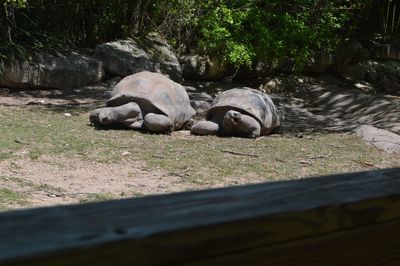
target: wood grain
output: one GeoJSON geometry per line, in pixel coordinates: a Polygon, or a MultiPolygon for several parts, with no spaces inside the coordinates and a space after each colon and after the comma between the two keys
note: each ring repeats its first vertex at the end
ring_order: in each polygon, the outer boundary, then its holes
{"type": "Polygon", "coordinates": [[[400,251],[400,168],[312,178],[298,181],[290,181],[166,195],[72,206],[54,207],[11,212],[0,214],[0,265],[111,265],[175,265],[184,264],[207,265],[299,265],[304,262],[308,265],[336,265],[349,262],[355,265],[389,265],[393,262],[400,264],[400,258],[395,251],[400,251]]]}

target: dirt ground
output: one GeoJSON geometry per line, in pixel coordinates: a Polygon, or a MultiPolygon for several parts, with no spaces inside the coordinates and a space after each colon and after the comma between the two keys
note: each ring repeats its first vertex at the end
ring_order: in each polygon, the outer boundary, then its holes
{"type": "Polygon", "coordinates": [[[54,157],[44,156],[39,161],[35,161],[24,159],[15,161],[13,160],[8,160],[0,162],[1,175],[6,176],[12,176],[33,184],[33,186],[29,184],[24,187],[23,184],[9,180],[3,180],[0,184],[17,192],[25,193],[29,193],[31,206],[45,206],[50,205],[76,203],[82,201],[86,198],[90,201],[90,195],[100,195],[105,198],[122,198],[128,196],[135,195],[139,196],[151,194],[159,194],[186,190],[179,181],[179,177],[167,174],[157,170],[153,171],[143,170],[145,167],[136,161],[134,163],[128,160],[120,163],[110,164],[83,161],[78,158],[73,159],[60,156],[54,157]]]}
{"type": "MultiPolygon", "coordinates": [[[[159,171],[149,171],[143,170],[143,163],[127,161],[119,163],[109,164],[83,161],[79,158],[72,159],[61,156],[55,157],[46,156],[34,161],[27,159],[0,161],[0,175],[6,177],[0,181],[1,187],[22,193],[30,193],[30,207],[77,203],[86,199],[90,200],[90,195],[100,195],[105,198],[121,198],[136,192],[137,195],[156,194],[171,192],[173,187],[178,191],[183,189],[173,183],[177,176],[169,176],[159,171]],[[18,182],[6,178],[10,176],[20,178],[24,181],[18,182]]],[[[96,86],[66,91],[56,90],[20,90],[1,88],[0,105],[8,107],[40,105],[68,114],[70,107],[76,107],[89,110],[102,105],[110,90],[110,84],[100,84],[96,86]]]]}
{"type": "MultiPolygon", "coordinates": [[[[146,162],[127,158],[119,162],[111,164],[83,161],[78,155],[73,158],[67,158],[61,155],[55,156],[46,155],[37,160],[30,160],[26,158],[0,160],[0,187],[29,195],[30,200],[29,207],[77,203],[85,201],[148,195],[238,184],[259,182],[263,180],[255,176],[245,180],[235,179],[218,182],[193,185],[182,181],[185,176],[178,173],[172,173],[146,167],[146,162]]],[[[328,131],[342,132],[352,130],[359,124],[368,123],[400,133],[400,105],[398,96],[389,96],[367,95],[357,91],[345,90],[338,89],[337,84],[333,87],[319,84],[309,85],[308,93],[297,93],[287,96],[281,94],[272,96],[284,117],[283,130],[290,134],[297,135],[305,132],[328,131]]],[[[71,107],[89,111],[103,104],[114,84],[111,82],[83,88],[66,91],[52,90],[16,90],[0,88],[0,108],[32,106],[40,106],[63,113],[68,117],[71,107]]],[[[172,137],[183,137],[189,133],[184,131],[179,133],[174,133],[172,137]]],[[[16,208],[24,207],[24,204],[16,204],[16,208]]]]}
{"type": "MultiPolygon", "coordinates": [[[[228,185],[235,185],[262,181],[255,176],[253,180],[236,178],[230,181],[226,179],[222,182],[213,182],[213,185],[188,183],[182,182],[183,176],[178,173],[170,173],[148,168],[145,162],[135,160],[125,159],[121,162],[107,163],[82,161],[80,157],[73,158],[61,156],[43,156],[38,160],[31,160],[27,158],[3,160],[0,163],[0,187],[24,194],[29,194],[29,202],[28,207],[39,207],[63,204],[70,204],[88,201],[110,199],[176,192],[214,187],[222,187],[228,185]]],[[[56,90],[21,90],[0,88],[0,106],[9,107],[39,106],[59,112],[64,112],[67,116],[71,107],[89,111],[103,105],[115,83],[104,84],[66,91],[56,90]]],[[[180,138],[190,134],[187,130],[173,133],[173,137],[180,138]]],[[[11,204],[11,208],[22,208],[21,204],[11,204]]],[[[22,155],[26,151],[21,150],[22,155]]]]}

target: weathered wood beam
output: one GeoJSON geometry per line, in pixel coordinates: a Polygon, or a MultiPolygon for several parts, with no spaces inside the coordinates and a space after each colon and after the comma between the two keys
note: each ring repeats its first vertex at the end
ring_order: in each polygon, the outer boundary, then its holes
{"type": "Polygon", "coordinates": [[[0,265],[165,265],[193,264],[199,265],[316,265],[400,265],[400,168],[311,178],[297,181],[279,182],[148,197],[71,206],[55,207],[0,213],[0,265]]]}

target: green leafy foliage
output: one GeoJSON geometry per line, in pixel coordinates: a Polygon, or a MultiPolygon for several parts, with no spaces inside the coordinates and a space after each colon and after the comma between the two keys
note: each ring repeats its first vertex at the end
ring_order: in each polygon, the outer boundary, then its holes
{"type": "Polygon", "coordinates": [[[333,50],[343,40],[349,37],[362,19],[362,10],[371,10],[372,3],[379,5],[376,0],[365,0],[361,1],[339,0],[326,1],[320,0],[271,0],[267,1],[251,0],[141,0],[135,1],[117,0],[66,1],[56,0],[50,1],[28,0],[3,0],[0,18],[0,33],[3,40],[0,44],[0,62],[10,58],[12,53],[16,57],[27,59],[32,50],[49,49],[59,50],[65,47],[91,47],[98,43],[143,33],[147,31],[157,31],[171,42],[178,52],[184,53],[189,52],[203,53],[236,66],[244,65],[251,66],[256,62],[260,61],[273,65],[278,65],[292,58],[297,68],[301,68],[312,53],[333,50]]]}
{"type": "Polygon", "coordinates": [[[293,58],[300,69],[312,52],[319,51],[332,51],[338,43],[350,34],[350,31],[343,30],[347,24],[351,23],[354,12],[362,7],[359,3],[354,5],[349,1],[320,1],[302,0],[280,1],[217,1],[209,0],[203,7],[206,12],[200,20],[199,26],[200,36],[199,45],[206,52],[222,55],[224,59],[235,65],[250,65],[256,60],[266,61],[278,64],[289,58],[293,58]]]}

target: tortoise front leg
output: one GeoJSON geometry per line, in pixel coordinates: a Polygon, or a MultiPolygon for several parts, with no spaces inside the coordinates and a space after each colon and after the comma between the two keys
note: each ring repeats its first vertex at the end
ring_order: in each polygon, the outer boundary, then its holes
{"type": "Polygon", "coordinates": [[[219,132],[219,127],[218,123],[211,121],[199,121],[192,126],[190,130],[190,133],[194,135],[217,135],[219,132]]]}
{"type": "Polygon", "coordinates": [[[92,124],[96,126],[100,126],[116,124],[123,124],[131,128],[140,129],[143,123],[141,110],[138,104],[134,102],[129,103],[115,107],[106,107],[97,109],[92,112],[90,116],[90,120],[92,124]]]}
{"type": "Polygon", "coordinates": [[[148,131],[156,133],[170,133],[174,130],[173,121],[167,116],[162,114],[148,113],[144,118],[144,126],[148,131]]]}
{"type": "Polygon", "coordinates": [[[123,123],[129,128],[136,130],[139,130],[143,128],[143,126],[144,122],[142,117],[141,114],[139,118],[139,116],[135,118],[129,118],[125,120],[124,121],[123,123]]]}

